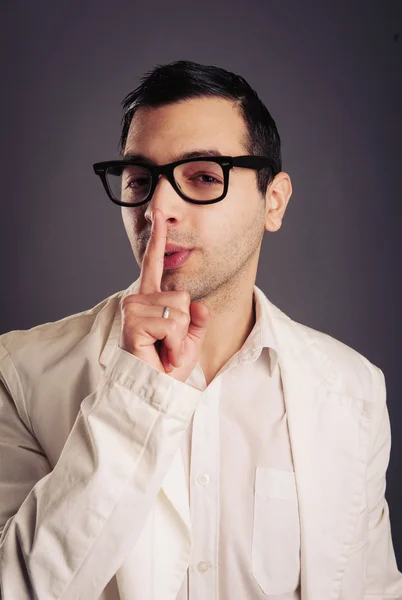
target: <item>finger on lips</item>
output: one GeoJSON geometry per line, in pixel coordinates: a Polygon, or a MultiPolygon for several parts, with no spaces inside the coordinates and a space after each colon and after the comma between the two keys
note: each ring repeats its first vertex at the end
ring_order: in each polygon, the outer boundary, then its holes
{"type": "Polygon", "coordinates": [[[136,313],[139,314],[138,303],[142,301],[148,305],[147,315],[149,315],[149,304],[152,304],[156,316],[162,317],[164,307],[168,306],[170,310],[169,318],[171,322],[176,322],[176,327],[173,333],[168,334],[162,344],[165,348],[164,352],[167,357],[167,368],[173,362],[172,368],[167,370],[170,372],[174,366],[180,366],[184,347],[184,342],[190,322],[189,308],[191,300],[189,292],[162,292],[161,288],[164,266],[164,257],[167,240],[167,225],[163,213],[158,209],[154,209],[151,233],[144,255],[140,278],[139,294],[135,295],[136,313]],[[141,299],[141,295],[146,296],[141,299]]]}
{"type": "Polygon", "coordinates": [[[158,208],[153,210],[153,220],[151,234],[144,254],[140,280],[140,293],[149,294],[161,291],[161,284],[164,267],[164,259],[167,237],[167,227],[165,219],[160,217],[158,208]]]}

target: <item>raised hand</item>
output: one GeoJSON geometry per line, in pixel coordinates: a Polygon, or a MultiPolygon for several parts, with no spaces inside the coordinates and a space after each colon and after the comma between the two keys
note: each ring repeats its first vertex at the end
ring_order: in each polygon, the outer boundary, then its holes
{"type": "Polygon", "coordinates": [[[139,292],[125,297],[121,303],[122,319],[122,327],[119,344],[121,348],[131,353],[160,371],[168,373],[176,379],[184,382],[192,371],[198,359],[210,319],[208,308],[202,303],[192,303],[189,293],[185,291],[161,292],[161,283],[164,267],[164,257],[167,234],[167,225],[162,211],[154,208],[154,217],[151,235],[145,253],[140,278],[139,292]],[[169,318],[162,317],[165,305],[170,308],[169,318]]]}

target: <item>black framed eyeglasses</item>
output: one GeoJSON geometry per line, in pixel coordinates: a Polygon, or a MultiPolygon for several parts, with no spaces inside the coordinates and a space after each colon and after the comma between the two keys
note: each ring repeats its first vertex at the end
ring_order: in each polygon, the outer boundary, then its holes
{"type": "Polygon", "coordinates": [[[200,157],[184,159],[160,166],[153,165],[135,160],[116,160],[100,162],[93,164],[94,172],[100,177],[108,197],[117,205],[130,207],[143,205],[151,199],[161,175],[165,175],[174,189],[183,200],[196,204],[212,204],[220,201],[226,196],[229,183],[229,171],[234,167],[253,169],[259,171],[265,168],[269,168],[272,174],[274,170],[274,163],[269,157],[252,155],[234,157],[228,156],[200,157]]]}

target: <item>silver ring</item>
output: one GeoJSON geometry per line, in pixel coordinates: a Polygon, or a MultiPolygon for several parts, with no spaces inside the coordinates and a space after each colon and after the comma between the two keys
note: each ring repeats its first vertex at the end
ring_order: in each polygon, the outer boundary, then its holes
{"type": "Polygon", "coordinates": [[[163,318],[167,318],[169,317],[170,309],[169,307],[165,307],[163,313],[163,318]]]}

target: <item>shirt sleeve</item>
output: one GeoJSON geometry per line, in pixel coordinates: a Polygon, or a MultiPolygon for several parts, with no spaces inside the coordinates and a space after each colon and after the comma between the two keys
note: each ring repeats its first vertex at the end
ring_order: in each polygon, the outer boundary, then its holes
{"type": "Polygon", "coordinates": [[[95,390],[81,402],[80,410],[53,471],[38,442],[23,419],[23,393],[16,370],[5,348],[0,346],[0,597],[4,600],[21,600],[37,598],[49,600],[73,600],[72,589],[79,589],[81,598],[97,598],[137,540],[201,396],[202,392],[159,371],[117,346],[95,390]],[[89,560],[94,552],[98,560],[89,560]]]}

